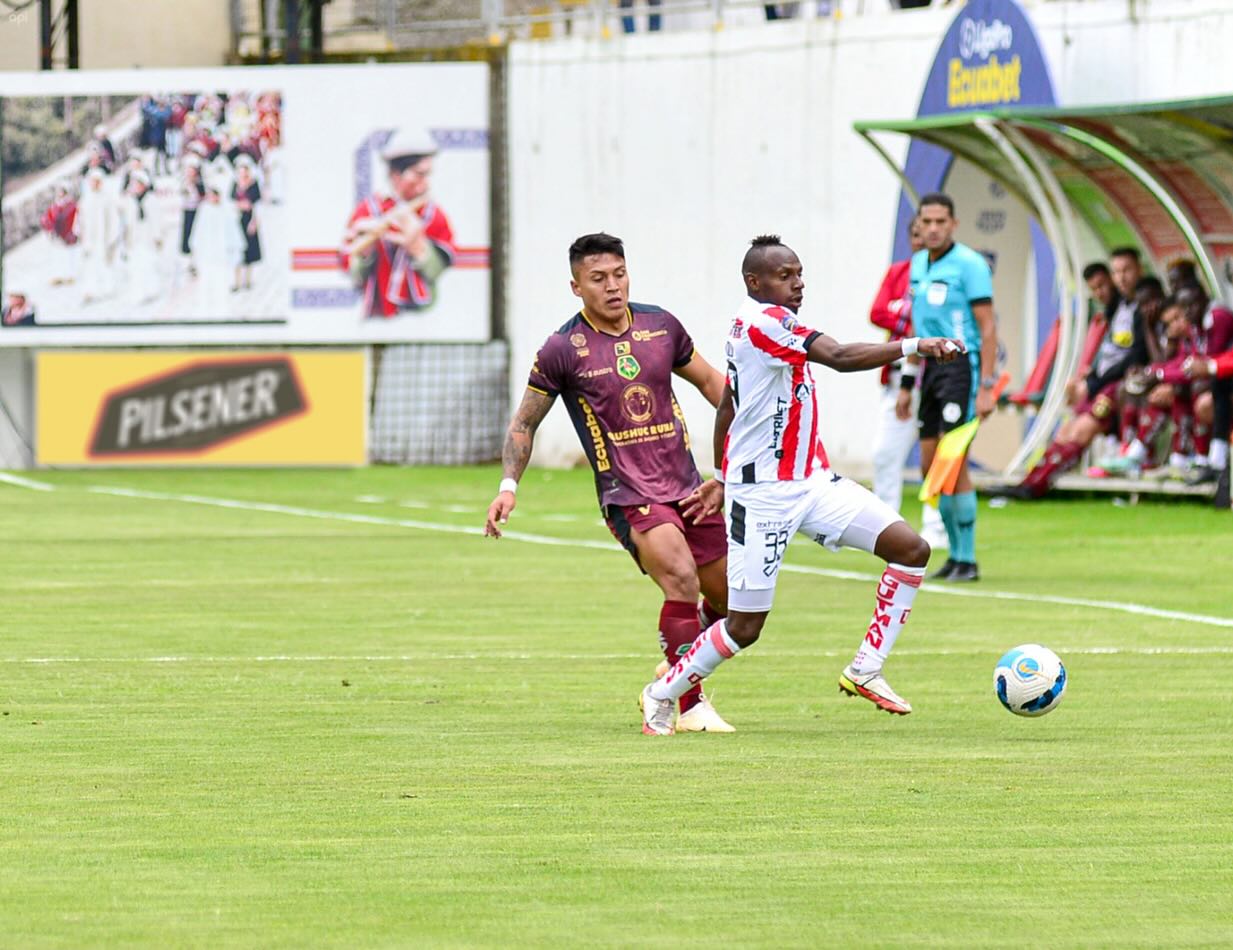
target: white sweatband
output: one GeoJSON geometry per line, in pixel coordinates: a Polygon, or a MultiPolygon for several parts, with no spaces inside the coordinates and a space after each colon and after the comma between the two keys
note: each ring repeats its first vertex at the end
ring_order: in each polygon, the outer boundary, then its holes
{"type": "Polygon", "coordinates": [[[500,483],[499,488],[499,493],[509,492],[515,495],[519,484],[515,479],[509,478],[503,478],[500,483]]]}
{"type": "Polygon", "coordinates": [[[901,341],[902,353],[905,357],[917,355],[919,347],[920,338],[912,337],[914,338],[906,338],[901,341]]]}
{"type": "Polygon", "coordinates": [[[1207,371],[1209,376],[1213,377],[1217,377],[1217,361],[1213,358],[1208,358],[1206,362],[1207,371]]]}
{"type": "Polygon", "coordinates": [[[720,483],[720,484],[724,484],[724,476],[722,468],[716,467],[714,470],[713,476],[714,480],[720,483]]]}
{"type": "Polygon", "coordinates": [[[919,369],[919,364],[909,363],[903,363],[899,370],[902,377],[914,378],[918,375],[919,369]]]}

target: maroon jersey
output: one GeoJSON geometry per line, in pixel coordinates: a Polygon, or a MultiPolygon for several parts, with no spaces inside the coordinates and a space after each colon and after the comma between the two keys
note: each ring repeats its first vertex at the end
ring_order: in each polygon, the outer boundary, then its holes
{"type": "Polygon", "coordinates": [[[598,330],[579,312],[546,341],[538,353],[527,386],[550,397],[561,395],[595,475],[600,505],[641,505],[676,501],[688,496],[701,482],[691,451],[683,416],[672,391],[672,373],[692,360],[694,348],[691,338],[673,315],[655,306],[630,303],[630,326],[617,337],[598,330]]]}

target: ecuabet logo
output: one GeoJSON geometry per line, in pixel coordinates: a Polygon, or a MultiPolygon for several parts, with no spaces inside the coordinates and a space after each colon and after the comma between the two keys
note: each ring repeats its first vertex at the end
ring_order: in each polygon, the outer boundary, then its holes
{"type": "Polygon", "coordinates": [[[187,454],[205,451],[227,441],[286,420],[305,411],[308,404],[291,360],[283,356],[265,359],[194,362],[167,373],[111,393],[105,396],[88,452],[93,457],[119,457],[150,454],[187,454]]]}

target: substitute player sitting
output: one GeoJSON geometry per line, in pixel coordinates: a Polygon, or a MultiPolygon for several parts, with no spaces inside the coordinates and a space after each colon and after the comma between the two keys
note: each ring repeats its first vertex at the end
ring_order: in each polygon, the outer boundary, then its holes
{"type": "Polygon", "coordinates": [[[810,361],[844,372],[876,368],[916,353],[943,362],[965,352],[959,340],[911,338],[893,343],[841,343],[796,321],[804,290],[801,261],[774,235],[755,238],[741,265],[748,295],[730,326],[726,347],[728,376],[715,424],[714,447],[725,483],[728,548],[729,616],[700,634],[692,649],[663,677],[645,687],[640,698],[646,734],[669,735],[674,698],[709,676],[720,663],[756,642],[772,606],[778,573],[790,538],[799,531],[831,550],[846,546],[874,553],[888,563],[877,585],[874,613],[857,654],[838,679],[841,691],[867,699],[892,714],[909,714],[912,706],[892,689],[882,674],[883,665],[908,616],[930,555],[930,546],[890,506],[862,486],[819,465],[813,447],[819,421],[810,361]]]}
{"type": "MultiPolygon", "coordinates": [[[[536,430],[558,396],[562,397],[594,473],[600,505],[610,530],[664,593],[659,622],[660,646],[671,664],[691,648],[701,628],[722,617],[727,605],[725,529],[721,515],[722,486],[710,481],[703,485],[693,459],[683,416],[672,391],[673,373],[695,385],[713,406],[719,403],[724,377],[695,352],[691,337],[673,315],[655,306],[629,303],[629,280],[623,245],[618,238],[603,233],[582,236],[569,248],[572,292],[583,300],[583,308],[546,341],[537,354],[524,398],[508,429],[503,451],[503,481],[488,511],[485,534],[498,538],[515,505],[517,484],[528,463],[536,430]]],[[[675,727],[682,731],[733,732],[697,687],[679,693],[681,713],[675,727]]]]}

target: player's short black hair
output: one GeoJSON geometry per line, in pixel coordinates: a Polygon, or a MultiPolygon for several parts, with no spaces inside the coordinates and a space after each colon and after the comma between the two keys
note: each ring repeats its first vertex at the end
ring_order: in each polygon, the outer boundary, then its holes
{"type": "Polygon", "coordinates": [[[1082,275],[1084,280],[1089,281],[1099,273],[1109,277],[1110,273],[1108,266],[1104,262],[1099,261],[1090,263],[1083,268],[1082,275]]]}
{"type": "Polygon", "coordinates": [[[1157,278],[1149,275],[1141,278],[1137,283],[1135,287],[1135,295],[1145,291],[1149,291],[1156,295],[1163,297],[1164,291],[1161,281],[1157,278]]]}
{"type": "Polygon", "coordinates": [[[1121,257],[1130,257],[1134,259],[1137,264],[1140,260],[1140,253],[1138,249],[1132,246],[1121,246],[1110,251],[1110,259],[1121,257]]]}
{"type": "Polygon", "coordinates": [[[1195,261],[1189,258],[1177,258],[1168,262],[1167,271],[1176,271],[1193,276],[1197,275],[1196,265],[1195,261]]]}
{"type": "Polygon", "coordinates": [[[742,260],[742,274],[760,272],[763,268],[767,249],[775,247],[787,247],[782,243],[781,236],[774,234],[763,234],[755,237],[751,240],[750,245],[742,260]]]}
{"type": "Polygon", "coordinates": [[[936,205],[944,207],[948,210],[949,215],[953,218],[955,214],[955,208],[953,200],[949,195],[941,192],[932,192],[921,197],[919,202],[918,211],[927,205],[936,205]]]}
{"type": "Polygon", "coordinates": [[[582,235],[569,246],[569,263],[572,271],[586,257],[599,254],[611,254],[625,260],[625,253],[622,239],[604,232],[582,235]]]}

